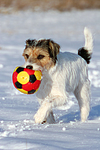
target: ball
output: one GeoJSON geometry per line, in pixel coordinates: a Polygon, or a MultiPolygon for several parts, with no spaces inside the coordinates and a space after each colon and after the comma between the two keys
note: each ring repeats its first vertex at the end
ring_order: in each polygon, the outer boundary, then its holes
{"type": "Polygon", "coordinates": [[[13,83],[15,87],[16,88],[21,92],[25,94],[32,94],[36,92],[37,92],[37,91],[39,88],[41,81],[42,74],[41,71],[37,70],[33,70],[21,67],[16,67],[13,73],[12,78],[13,83]]]}

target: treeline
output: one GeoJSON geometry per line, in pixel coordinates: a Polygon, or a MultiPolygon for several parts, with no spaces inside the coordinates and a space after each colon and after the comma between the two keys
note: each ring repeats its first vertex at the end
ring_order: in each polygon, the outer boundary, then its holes
{"type": "Polygon", "coordinates": [[[0,0],[0,8],[13,8],[15,10],[23,10],[30,9],[34,11],[43,10],[43,11],[52,10],[50,9],[54,10],[65,11],[74,9],[78,9],[82,10],[87,9],[99,9],[100,7],[100,0],[0,0]]]}

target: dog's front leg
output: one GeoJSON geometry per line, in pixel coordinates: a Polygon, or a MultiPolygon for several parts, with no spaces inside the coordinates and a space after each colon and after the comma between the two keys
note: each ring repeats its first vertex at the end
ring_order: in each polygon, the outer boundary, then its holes
{"type": "Polygon", "coordinates": [[[41,123],[46,122],[48,117],[50,114],[52,110],[52,104],[50,102],[46,101],[44,101],[37,112],[34,117],[36,123],[41,123]]]}

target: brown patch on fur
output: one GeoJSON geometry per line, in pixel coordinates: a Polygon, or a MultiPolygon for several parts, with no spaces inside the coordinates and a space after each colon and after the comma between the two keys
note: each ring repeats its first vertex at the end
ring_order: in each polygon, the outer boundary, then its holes
{"type": "Polygon", "coordinates": [[[47,52],[44,50],[38,48],[30,49],[32,48],[27,48],[26,50],[25,48],[23,55],[25,59],[25,61],[29,61],[32,65],[33,64],[35,63],[43,68],[47,69],[47,70],[54,66],[54,64],[48,53],[49,52],[47,52]],[[43,55],[45,57],[41,59],[38,59],[39,54],[40,55],[43,55]],[[26,55],[30,56],[28,57],[28,59],[26,55]]]}
{"type": "Polygon", "coordinates": [[[35,40],[31,40],[29,39],[27,40],[26,41],[26,45],[23,55],[25,59],[25,61],[27,61],[33,64],[34,63],[35,63],[40,66],[48,70],[49,69],[55,65],[57,59],[57,55],[59,52],[60,46],[56,43],[49,39],[45,40],[47,39],[36,41],[38,40],[33,39],[35,40]]]}

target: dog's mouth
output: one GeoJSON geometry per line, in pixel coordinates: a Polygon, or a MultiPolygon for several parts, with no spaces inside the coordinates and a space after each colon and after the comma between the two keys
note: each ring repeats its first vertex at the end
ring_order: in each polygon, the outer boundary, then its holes
{"type": "Polygon", "coordinates": [[[29,69],[33,70],[33,66],[31,65],[27,65],[26,68],[29,69]]]}
{"type": "Polygon", "coordinates": [[[40,70],[42,73],[43,69],[43,68],[35,64],[34,65],[30,64],[26,64],[28,65],[24,65],[23,67],[31,70],[40,70]]]}

